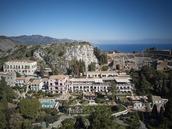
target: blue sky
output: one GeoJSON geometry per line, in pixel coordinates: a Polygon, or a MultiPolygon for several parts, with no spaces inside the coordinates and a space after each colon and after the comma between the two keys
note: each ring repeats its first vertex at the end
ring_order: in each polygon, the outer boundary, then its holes
{"type": "Polygon", "coordinates": [[[125,40],[148,39],[156,38],[161,39],[168,39],[172,37],[172,0],[0,0],[0,35],[14,36],[21,35],[26,35],[37,34],[49,36],[57,38],[67,38],[81,40],[87,40],[91,41],[102,40],[125,40]]]}

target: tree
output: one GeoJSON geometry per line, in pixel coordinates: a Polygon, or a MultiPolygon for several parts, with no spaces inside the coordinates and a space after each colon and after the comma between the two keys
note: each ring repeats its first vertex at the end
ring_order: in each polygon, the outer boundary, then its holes
{"type": "Polygon", "coordinates": [[[98,50],[97,46],[95,49],[94,47],[94,53],[99,62],[100,65],[108,63],[107,62],[107,55],[106,54],[101,52],[99,48],[98,50]]]}
{"type": "Polygon", "coordinates": [[[16,77],[21,77],[21,74],[18,72],[16,72],[16,77]]]}
{"type": "Polygon", "coordinates": [[[26,119],[22,122],[22,129],[32,129],[32,125],[30,120],[26,119]]]}
{"type": "MultiPolygon", "coordinates": [[[[2,129],[6,129],[6,128],[7,123],[5,114],[1,109],[0,111],[0,128],[2,129]]],[[[1,107],[0,106],[0,108],[1,108],[1,107]]]]}
{"type": "Polygon", "coordinates": [[[142,89],[140,89],[143,95],[144,94],[148,94],[150,92],[151,84],[150,85],[149,80],[148,82],[143,74],[141,77],[142,79],[140,83],[141,84],[140,87],[142,89]]]}
{"type": "Polygon", "coordinates": [[[139,120],[138,114],[137,113],[135,114],[131,114],[131,115],[128,121],[129,125],[130,126],[126,129],[138,129],[140,125],[139,120]]]}
{"type": "Polygon", "coordinates": [[[78,117],[77,119],[76,117],[75,128],[76,129],[89,129],[87,128],[91,125],[90,124],[89,120],[83,117],[78,117]]]}
{"type": "Polygon", "coordinates": [[[104,64],[107,64],[107,55],[103,53],[104,54],[101,54],[99,61],[100,66],[101,65],[104,64]]]}
{"type": "Polygon", "coordinates": [[[108,66],[104,66],[106,65],[102,66],[101,70],[103,71],[107,71],[108,70],[108,66]]]}
{"type": "Polygon", "coordinates": [[[9,125],[10,129],[21,129],[22,125],[23,118],[22,117],[19,113],[13,113],[10,117],[9,121],[9,125]]]}
{"type": "Polygon", "coordinates": [[[33,119],[37,117],[39,109],[40,109],[40,104],[38,100],[36,99],[22,99],[19,104],[19,108],[22,115],[26,118],[33,119]]]}
{"type": "Polygon", "coordinates": [[[112,90],[111,88],[112,96],[112,101],[115,101],[116,89],[116,85],[114,81],[112,81],[111,84],[112,90]]]}
{"type": "Polygon", "coordinates": [[[96,63],[94,62],[90,62],[92,63],[88,65],[88,71],[95,71],[96,69],[96,63]]]}
{"type": "Polygon", "coordinates": [[[111,116],[111,110],[107,107],[103,106],[105,107],[101,107],[97,108],[97,110],[95,112],[91,113],[90,118],[90,128],[93,129],[113,129],[113,122],[111,116]]]}
{"type": "Polygon", "coordinates": [[[75,120],[70,118],[69,119],[65,119],[62,123],[62,126],[58,129],[76,129],[74,128],[75,122],[75,120]]]}
{"type": "Polygon", "coordinates": [[[79,60],[79,62],[77,59],[73,59],[72,61],[71,59],[70,65],[68,71],[69,72],[74,76],[75,76],[79,77],[81,72],[83,75],[85,71],[85,62],[83,60],[79,60]]]}
{"type": "Polygon", "coordinates": [[[12,89],[8,86],[5,80],[6,79],[2,77],[0,81],[0,127],[3,129],[7,128],[7,114],[8,104],[9,100],[11,103],[11,101],[14,97],[14,93],[12,89]]]}
{"type": "Polygon", "coordinates": [[[7,84],[4,77],[2,77],[0,81],[0,101],[3,100],[11,102],[12,100],[15,96],[15,95],[11,87],[7,85],[7,84]]]}

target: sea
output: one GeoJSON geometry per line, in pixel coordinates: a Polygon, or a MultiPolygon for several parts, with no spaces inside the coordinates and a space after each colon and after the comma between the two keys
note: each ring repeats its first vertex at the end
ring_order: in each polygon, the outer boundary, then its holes
{"type": "Polygon", "coordinates": [[[103,44],[95,44],[94,46],[99,48],[100,49],[104,51],[113,51],[124,52],[128,53],[126,52],[142,52],[148,48],[156,48],[158,50],[163,50],[172,49],[172,42],[171,44],[169,43],[165,43],[151,44],[147,43],[143,44],[145,43],[139,44],[140,43],[136,44],[137,43],[133,44],[127,44],[123,43],[119,44],[111,43],[110,44],[106,43],[101,43],[103,44]]]}

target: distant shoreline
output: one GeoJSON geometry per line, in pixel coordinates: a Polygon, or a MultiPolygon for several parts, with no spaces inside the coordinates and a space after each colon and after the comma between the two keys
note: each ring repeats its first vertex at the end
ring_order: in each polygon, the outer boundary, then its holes
{"type": "Polygon", "coordinates": [[[172,43],[156,43],[158,44],[152,43],[154,44],[150,43],[140,43],[142,44],[136,43],[138,44],[134,43],[123,43],[119,44],[121,43],[116,44],[108,43],[103,43],[101,44],[94,44],[95,47],[97,47],[102,50],[107,52],[108,51],[112,51],[127,52],[134,52],[132,51],[138,52],[142,52],[147,48],[153,48],[162,49],[160,50],[165,49],[172,49],[172,43]]]}

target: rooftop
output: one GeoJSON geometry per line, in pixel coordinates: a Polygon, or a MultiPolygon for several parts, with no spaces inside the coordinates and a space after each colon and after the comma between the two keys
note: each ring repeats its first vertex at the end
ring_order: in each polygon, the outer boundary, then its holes
{"type": "Polygon", "coordinates": [[[17,74],[15,72],[0,72],[0,75],[8,75],[17,74]]]}
{"type": "Polygon", "coordinates": [[[70,81],[75,82],[92,82],[103,83],[103,80],[100,78],[71,78],[70,81]]]}
{"type": "Polygon", "coordinates": [[[118,73],[115,71],[89,71],[85,74],[96,73],[103,73],[101,74],[106,73],[118,73]]]}
{"type": "Polygon", "coordinates": [[[118,83],[129,83],[131,78],[128,76],[117,76],[119,77],[114,77],[115,81],[118,83]]]}
{"type": "Polygon", "coordinates": [[[40,79],[35,79],[31,81],[31,84],[39,84],[43,81],[40,79]]]}
{"type": "Polygon", "coordinates": [[[149,98],[146,96],[126,96],[126,98],[128,98],[134,101],[137,101],[142,99],[147,100],[149,98]]]}
{"type": "Polygon", "coordinates": [[[22,63],[20,62],[25,63],[35,63],[37,61],[29,60],[11,60],[6,62],[7,63],[22,63]]]}
{"type": "Polygon", "coordinates": [[[68,76],[64,75],[51,75],[49,78],[49,79],[62,80],[66,78],[68,78],[68,76]]]}
{"type": "Polygon", "coordinates": [[[16,80],[29,80],[33,77],[16,77],[16,80]]]}

